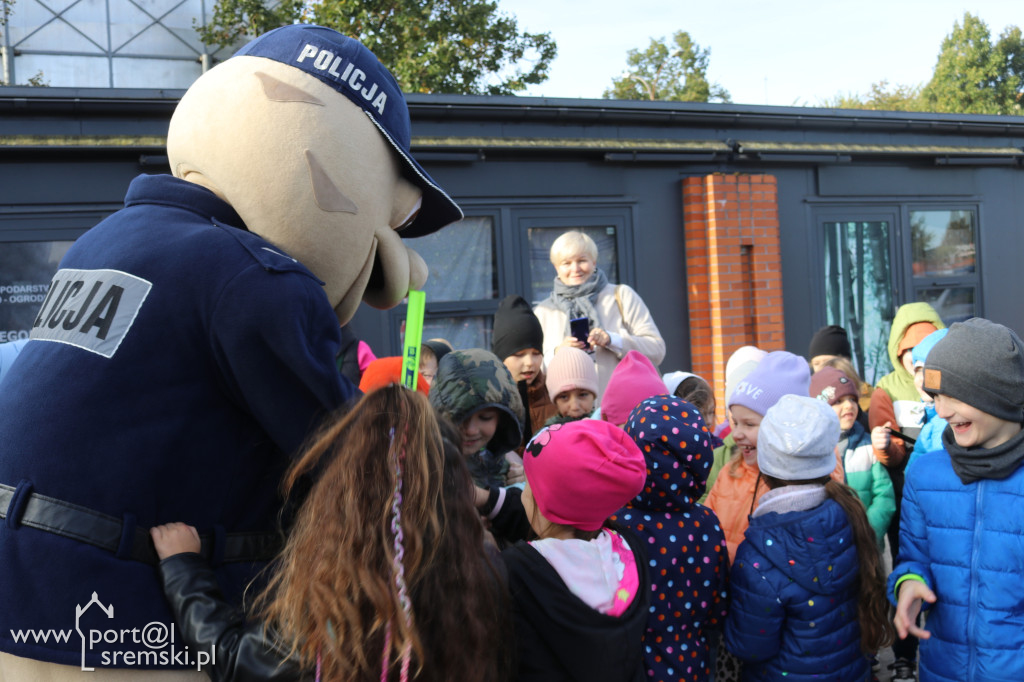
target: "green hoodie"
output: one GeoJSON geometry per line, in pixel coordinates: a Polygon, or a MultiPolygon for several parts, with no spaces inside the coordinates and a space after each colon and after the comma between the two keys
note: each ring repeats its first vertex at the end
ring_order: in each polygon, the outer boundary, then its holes
{"type": "Polygon", "coordinates": [[[898,355],[899,345],[911,325],[921,322],[929,322],[939,329],[943,329],[945,326],[938,314],[930,304],[923,302],[916,302],[900,306],[893,321],[888,342],[888,354],[894,370],[885,376],[878,382],[877,387],[882,388],[889,394],[895,405],[896,401],[907,401],[920,402],[921,398],[914,384],[914,378],[903,366],[898,355]]]}

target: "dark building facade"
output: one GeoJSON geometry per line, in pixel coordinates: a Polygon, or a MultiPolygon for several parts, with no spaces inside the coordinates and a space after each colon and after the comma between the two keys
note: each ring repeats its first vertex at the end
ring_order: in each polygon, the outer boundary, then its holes
{"type": "MultiPolygon", "coordinates": [[[[722,385],[728,354],[746,343],[803,354],[814,331],[823,324],[838,323],[852,331],[857,366],[870,382],[889,370],[885,343],[895,307],[914,300],[930,301],[948,322],[980,314],[1024,332],[1024,309],[1017,299],[1023,277],[1024,118],[628,101],[415,95],[409,97],[413,121],[413,153],[466,210],[467,220],[413,244],[431,266],[425,337],[444,336],[459,346],[490,345],[490,318],[502,297],[514,292],[536,302],[549,294],[554,271],[547,259],[551,241],[568,228],[582,229],[595,238],[608,279],[634,286],[648,305],[669,346],[662,370],[692,369],[722,385]]],[[[26,335],[60,255],[75,238],[119,206],[132,176],[168,171],[164,145],[167,123],[181,91],[0,88],[0,342],[26,335]]],[[[398,353],[404,310],[377,311],[363,307],[352,326],[381,355],[398,353]]]]}

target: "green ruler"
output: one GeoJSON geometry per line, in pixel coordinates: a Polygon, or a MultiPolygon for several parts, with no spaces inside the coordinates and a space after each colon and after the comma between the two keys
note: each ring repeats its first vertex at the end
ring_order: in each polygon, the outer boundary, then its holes
{"type": "Polygon", "coordinates": [[[409,290],[408,300],[402,370],[402,385],[412,390],[416,390],[419,364],[419,356],[421,344],[425,309],[425,292],[416,290],[409,290]]]}

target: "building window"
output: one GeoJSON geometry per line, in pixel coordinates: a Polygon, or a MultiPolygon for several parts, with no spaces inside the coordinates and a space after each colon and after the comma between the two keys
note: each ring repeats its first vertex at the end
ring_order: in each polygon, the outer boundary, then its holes
{"type": "MultiPolygon", "coordinates": [[[[631,283],[629,234],[633,219],[634,206],[620,202],[578,204],[573,202],[554,201],[497,206],[492,203],[463,203],[468,217],[431,235],[410,240],[409,245],[423,257],[431,272],[424,290],[427,298],[423,338],[445,338],[456,348],[492,348],[493,315],[501,298],[510,294],[517,294],[533,304],[550,296],[555,271],[549,260],[550,246],[557,237],[568,230],[581,230],[593,238],[599,249],[598,263],[612,283],[631,283]]],[[[398,354],[404,338],[405,305],[387,312],[389,321],[387,346],[380,349],[382,354],[398,354]]]]}
{"type": "Polygon", "coordinates": [[[611,283],[618,283],[618,253],[616,237],[617,233],[615,225],[602,226],[550,227],[533,227],[526,229],[529,246],[530,295],[523,297],[535,303],[542,301],[551,294],[556,273],[550,259],[550,249],[555,240],[564,233],[573,230],[583,232],[593,239],[598,249],[597,265],[602,269],[611,283]]]}
{"type": "MultiPolygon", "coordinates": [[[[424,287],[427,303],[422,339],[445,338],[456,348],[491,348],[492,318],[499,292],[499,261],[495,245],[495,215],[477,215],[468,217],[432,234],[409,241],[409,246],[423,257],[429,268],[429,277],[424,287]]],[[[397,348],[401,348],[404,336],[405,306],[391,313],[397,348]]]]}
{"type": "Polygon", "coordinates": [[[929,302],[947,325],[978,315],[977,294],[979,275],[977,264],[977,236],[975,213],[968,209],[909,209],[909,214],[913,285],[917,300],[929,302]]]}
{"type": "Polygon", "coordinates": [[[429,301],[437,302],[493,299],[498,297],[498,265],[496,255],[494,235],[494,218],[490,216],[471,216],[438,231],[410,242],[410,246],[424,258],[430,270],[430,275],[424,289],[429,301]]]}
{"type": "Polygon", "coordinates": [[[850,335],[855,364],[865,381],[874,384],[892,369],[888,353],[888,339],[896,308],[905,303],[923,301],[933,306],[946,325],[983,314],[980,284],[980,265],[977,258],[978,231],[977,206],[948,207],[905,205],[864,207],[829,207],[821,209],[817,220],[822,232],[825,324],[836,324],[844,327],[850,335]]]}
{"type": "Polygon", "coordinates": [[[73,242],[62,240],[55,241],[7,242],[0,245],[0,343],[28,337],[35,319],[39,312],[59,263],[73,242]]]}
{"type": "Polygon", "coordinates": [[[864,380],[873,385],[890,370],[887,346],[894,304],[889,244],[891,225],[885,220],[823,222],[825,251],[824,256],[826,324],[834,324],[844,327],[850,336],[854,363],[864,380]]]}

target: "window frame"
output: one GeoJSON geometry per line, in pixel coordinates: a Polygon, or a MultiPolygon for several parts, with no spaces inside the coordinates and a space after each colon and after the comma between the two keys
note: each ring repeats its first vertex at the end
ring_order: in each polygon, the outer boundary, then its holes
{"type": "MultiPolygon", "coordinates": [[[[809,224],[813,227],[812,252],[815,256],[810,272],[811,277],[812,331],[829,324],[827,305],[824,258],[826,244],[824,227],[826,223],[865,222],[891,220],[890,242],[887,246],[890,260],[893,292],[893,310],[888,312],[888,320],[894,319],[896,309],[905,304],[920,301],[920,293],[928,289],[939,288],[972,287],[975,292],[973,315],[983,317],[985,308],[982,268],[983,213],[980,200],[975,197],[964,197],[957,200],[944,199],[932,201],[915,197],[896,199],[830,202],[812,202],[809,208],[811,217],[809,224]],[[912,211],[970,211],[973,217],[975,248],[975,272],[968,275],[932,276],[916,277],[913,272],[913,249],[910,217],[912,211]]],[[[865,368],[857,367],[862,373],[865,368]]]]}
{"type": "MultiPolygon", "coordinates": [[[[72,246],[75,241],[95,225],[120,207],[100,208],[69,207],[65,210],[55,210],[51,207],[42,207],[38,210],[28,207],[19,207],[14,210],[0,211],[0,248],[15,244],[69,242],[72,246]]],[[[26,331],[31,333],[31,328],[27,330],[3,329],[5,333],[1,342],[11,340],[6,337],[8,333],[26,331]]],[[[50,275],[50,281],[59,268],[59,264],[50,275]]],[[[40,304],[34,304],[38,309],[40,304]]]]}
{"type": "MultiPolygon", "coordinates": [[[[474,299],[466,301],[454,300],[432,300],[428,298],[425,305],[424,322],[434,319],[480,317],[492,317],[503,295],[507,266],[502,254],[501,241],[501,224],[502,216],[499,208],[483,206],[468,208],[463,204],[465,218],[492,218],[492,246],[496,271],[497,294],[495,299],[474,299]]],[[[387,311],[387,331],[389,344],[394,344],[395,352],[388,355],[400,355],[404,340],[403,328],[407,315],[407,302],[403,300],[401,304],[387,311]]],[[[409,247],[416,251],[416,239],[408,240],[409,247]]]]}
{"type": "Polygon", "coordinates": [[[918,202],[908,202],[902,206],[904,223],[906,227],[904,240],[905,250],[903,268],[906,290],[912,294],[913,301],[923,300],[919,292],[937,288],[948,289],[969,287],[974,290],[974,308],[972,316],[984,317],[984,300],[982,286],[981,214],[979,201],[966,201],[918,202]],[[917,276],[913,274],[913,247],[911,229],[911,213],[915,211],[965,211],[971,213],[975,251],[974,273],[960,275],[939,275],[917,276]]]}
{"type": "MultiPolygon", "coordinates": [[[[815,279],[815,285],[811,287],[813,308],[817,319],[813,329],[818,329],[826,324],[841,323],[844,328],[849,327],[844,321],[828,322],[828,315],[826,289],[825,254],[826,240],[824,226],[828,223],[889,222],[889,237],[888,252],[892,293],[893,309],[883,318],[890,327],[896,310],[900,304],[903,289],[902,275],[897,272],[899,251],[897,247],[899,236],[900,211],[898,205],[888,204],[869,205],[857,204],[834,204],[825,206],[817,206],[813,214],[814,237],[816,257],[811,271],[815,279]]],[[[863,377],[866,368],[858,365],[856,369],[863,377]]]]}
{"type": "MultiPolygon", "coordinates": [[[[586,206],[568,205],[535,206],[512,209],[517,252],[521,256],[518,260],[519,290],[525,290],[532,285],[529,233],[530,229],[561,229],[566,231],[575,228],[615,228],[616,276],[608,279],[614,283],[634,284],[632,244],[633,227],[636,223],[635,206],[628,202],[609,202],[603,203],[587,202],[586,206]]],[[[551,279],[555,277],[554,265],[550,267],[551,279]]],[[[550,290],[537,301],[530,303],[538,303],[549,295],[550,290]]]]}
{"type": "MultiPolygon", "coordinates": [[[[493,219],[494,248],[496,252],[498,296],[493,299],[477,299],[469,301],[426,301],[425,319],[480,317],[492,318],[501,300],[510,293],[519,293],[528,299],[530,281],[529,228],[615,227],[618,282],[634,286],[633,245],[633,228],[637,223],[636,202],[632,200],[602,200],[585,197],[577,199],[528,199],[496,201],[492,199],[458,200],[467,218],[489,217],[493,219]]],[[[400,354],[402,345],[402,330],[407,314],[407,305],[405,301],[388,311],[386,329],[388,346],[385,355],[400,354]]],[[[409,246],[415,250],[417,242],[409,240],[409,246]]]]}

